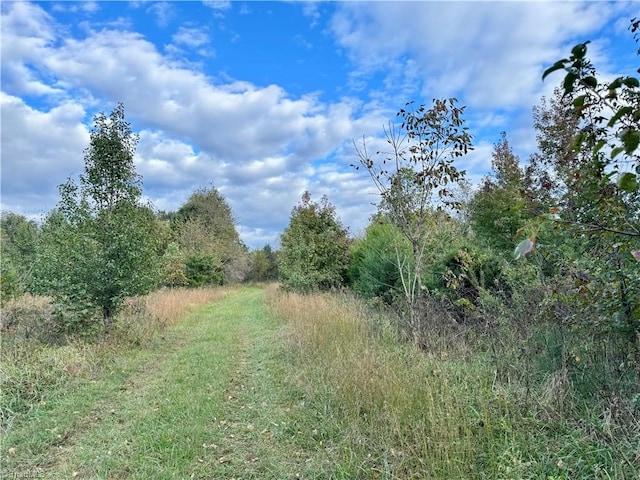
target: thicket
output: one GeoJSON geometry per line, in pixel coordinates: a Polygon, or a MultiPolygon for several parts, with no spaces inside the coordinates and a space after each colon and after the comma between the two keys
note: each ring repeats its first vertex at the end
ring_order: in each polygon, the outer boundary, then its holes
{"type": "MultiPolygon", "coordinates": [[[[426,163],[422,124],[431,125],[433,112],[420,106],[417,119],[407,122],[405,109],[399,111],[400,124],[388,128],[391,151],[378,163],[362,148],[358,153],[361,167],[366,168],[381,192],[379,210],[361,239],[357,239],[351,249],[350,286],[374,305],[384,304],[394,310],[405,337],[427,352],[471,335],[477,339],[474,354],[489,353],[496,362],[496,379],[516,377],[526,389],[543,380],[553,383],[554,395],[576,412],[614,411],[621,427],[640,432],[640,192],[637,181],[640,174],[640,81],[627,75],[605,83],[587,59],[587,43],[574,46],[570,58],[559,61],[546,71],[543,78],[558,70],[565,70],[564,80],[551,99],[543,99],[533,112],[539,150],[523,163],[514,153],[505,132],[495,144],[492,159],[492,171],[459,209],[448,209],[445,202],[425,206],[425,201],[416,203],[416,191],[424,198],[446,188],[449,193],[465,174],[443,179],[442,172],[426,163]],[[406,279],[410,277],[419,289],[408,296],[406,279]],[[407,147],[398,150],[399,139],[407,141],[407,147]]],[[[427,132],[434,141],[443,139],[437,128],[427,132]]],[[[638,456],[622,458],[631,465],[638,465],[638,456]]],[[[630,30],[636,34],[640,23],[634,19],[630,30]]]]}
{"type": "MultiPolygon", "coordinates": [[[[142,202],[142,178],[137,174],[133,160],[138,139],[125,117],[124,105],[120,103],[108,116],[101,112],[95,116],[89,144],[84,153],[85,170],[76,181],[72,179],[60,186],[60,201],[39,223],[12,212],[1,212],[0,223],[2,256],[0,276],[0,300],[2,304],[26,294],[47,295],[52,301],[52,314],[38,337],[49,342],[60,342],[77,335],[99,339],[112,327],[114,319],[128,298],[144,294],[160,287],[198,287],[236,283],[249,278],[252,273],[248,249],[240,240],[230,208],[225,199],[213,186],[197,189],[176,212],[156,212],[151,205],[142,202]]],[[[273,278],[275,266],[271,265],[259,275],[273,278]]],[[[271,253],[267,262],[275,262],[271,253]]]]}

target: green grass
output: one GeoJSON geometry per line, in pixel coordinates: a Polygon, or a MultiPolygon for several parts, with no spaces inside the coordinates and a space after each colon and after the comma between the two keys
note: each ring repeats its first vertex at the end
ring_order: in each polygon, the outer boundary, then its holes
{"type": "MultiPolygon", "coordinates": [[[[93,358],[88,346],[48,347],[35,351],[43,358],[28,365],[42,365],[51,360],[44,387],[29,407],[15,414],[2,440],[2,473],[8,477],[31,474],[44,478],[121,479],[199,478],[204,479],[547,479],[638,478],[640,453],[635,422],[611,417],[627,411],[608,407],[580,409],[561,371],[526,386],[520,382],[526,375],[503,377],[490,354],[464,345],[426,352],[398,341],[387,319],[347,297],[289,295],[258,287],[239,287],[207,306],[195,308],[142,348],[110,348],[93,358]],[[54,381],[62,365],[83,365],[82,372],[54,381]]],[[[39,379],[35,366],[34,371],[27,379],[39,379]]]]}
{"type": "Polygon", "coordinates": [[[48,395],[48,399],[17,419],[3,441],[3,472],[8,476],[35,471],[44,478],[278,478],[301,478],[311,471],[322,472],[327,459],[316,443],[297,439],[308,436],[300,425],[300,393],[285,379],[288,369],[278,342],[282,325],[264,313],[263,288],[245,288],[207,307],[195,310],[181,323],[165,334],[165,341],[150,349],[125,353],[113,359],[111,369],[95,380],[84,378],[48,395]]]}

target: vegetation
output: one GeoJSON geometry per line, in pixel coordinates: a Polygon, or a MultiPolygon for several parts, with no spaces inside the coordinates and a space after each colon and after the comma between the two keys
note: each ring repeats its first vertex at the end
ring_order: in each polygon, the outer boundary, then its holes
{"type": "MultiPolygon", "coordinates": [[[[3,474],[31,473],[43,478],[77,477],[180,478],[360,478],[607,478],[630,479],[637,475],[637,426],[632,405],[623,399],[605,401],[589,394],[591,372],[562,369],[563,362],[575,366],[584,361],[562,350],[561,331],[537,326],[518,331],[510,321],[493,337],[474,326],[433,336],[427,351],[400,340],[392,312],[373,310],[352,295],[288,294],[276,288],[167,289],[130,302],[121,312],[108,336],[99,345],[80,341],[63,346],[40,346],[15,340],[2,349],[3,474]],[[517,347],[501,339],[518,337],[517,347]]],[[[11,306],[41,312],[42,302],[11,306]]],[[[11,331],[24,332],[20,314],[11,331]]]]}
{"type": "Polygon", "coordinates": [[[270,245],[266,245],[260,250],[256,250],[250,253],[250,266],[249,279],[253,281],[262,282],[270,282],[277,281],[279,276],[277,254],[272,249],[270,245]]]}
{"type": "Polygon", "coordinates": [[[124,106],[120,103],[107,118],[103,113],[96,115],[89,146],[85,152],[85,170],[77,186],[71,179],[60,187],[61,199],[57,208],[48,215],[42,228],[36,262],[36,291],[54,296],[61,329],[67,333],[96,326],[96,310],[108,328],[126,297],[147,293],[157,284],[158,270],[157,264],[158,248],[155,217],[150,208],[141,203],[141,180],[135,172],[133,157],[137,140],[124,116],[124,106]]]}
{"type": "Polygon", "coordinates": [[[459,171],[453,161],[471,150],[471,137],[464,125],[463,115],[464,107],[456,107],[456,98],[435,100],[429,110],[423,104],[416,108],[401,109],[397,115],[402,119],[399,126],[391,124],[385,131],[391,152],[377,152],[375,159],[369,155],[364,138],[361,147],[356,146],[359,163],[356,167],[366,169],[381,195],[380,210],[408,241],[411,247],[409,256],[399,244],[395,244],[396,263],[408,318],[409,328],[414,332],[421,330],[421,305],[423,269],[428,257],[427,245],[433,224],[433,211],[437,202],[437,210],[447,207],[459,208],[453,197],[452,187],[465,176],[465,171],[459,171]]]}
{"type": "Polygon", "coordinates": [[[27,220],[24,216],[9,212],[3,212],[0,216],[0,241],[2,248],[2,261],[0,265],[0,303],[13,298],[27,291],[32,281],[32,272],[36,254],[38,229],[35,222],[27,220]]]}
{"type": "Polygon", "coordinates": [[[513,250],[514,238],[518,233],[533,216],[537,206],[531,199],[525,186],[525,174],[520,166],[520,160],[513,152],[505,132],[503,132],[500,141],[494,145],[491,175],[483,179],[478,191],[472,198],[467,207],[471,226],[476,234],[488,245],[500,252],[509,252],[513,250]]]}
{"type": "MultiPolygon", "coordinates": [[[[610,82],[599,80],[594,66],[587,58],[587,42],[574,46],[570,58],[561,60],[545,71],[543,78],[561,68],[567,71],[563,83],[564,97],[571,101],[571,111],[579,120],[579,129],[574,137],[573,149],[583,160],[583,168],[572,172],[576,181],[573,186],[577,195],[576,207],[568,218],[564,218],[561,211],[556,219],[584,238],[583,248],[577,249],[575,263],[587,274],[581,290],[591,298],[588,306],[593,312],[593,320],[585,325],[589,331],[613,330],[624,337],[628,344],[629,356],[627,362],[634,363],[640,380],[640,272],[640,188],[638,182],[640,175],[640,79],[630,76],[619,77],[610,82]]],[[[639,20],[633,18],[630,28],[638,40],[639,20]]]]}
{"type": "MultiPolygon", "coordinates": [[[[210,304],[225,297],[230,291],[219,289],[183,289],[165,290],[129,299],[115,317],[109,333],[98,343],[77,339],[64,345],[40,344],[33,335],[51,320],[52,311],[48,299],[27,296],[8,302],[3,308],[4,331],[2,348],[0,352],[0,417],[2,433],[2,456],[0,464],[3,476],[24,475],[46,478],[75,477],[86,478],[107,477],[95,465],[110,458],[118,463],[121,451],[108,454],[113,444],[105,448],[105,443],[94,444],[93,440],[113,442],[117,439],[111,427],[126,424],[121,419],[146,421],[145,413],[154,412],[154,403],[141,402],[145,389],[139,382],[152,382],[163,369],[167,356],[175,355],[184,339],[179,330],[186,315],[196,307],[210,304]],[[89,456],[69,460],[68,455],[74,446],[81,446],[76,453],[89,456]],[[140,409],[134,412],[124,403],[126,398],[140,409]]],[[[145,434],[159,439],[160,431],[156,425],[135,439],[144,441],[145,434]]],[[[121,440],[118,448],[131,449],[132,444],[121,440]]],[[[201,361],[198,355],[193,361],[201,361]]]]}
{"type": "MultiPolygon", "coordinates": [[[[636,479],[640,468],[640,213],[640,80],[629,75],[604,82],[587,58],[588,41],[573,48],[571,56],[552,65],[543,76],[564,70],[561,86],[532,110],[539,151],[524,161],[516,156],[505,131],[493,146],[492,170],[463,202],[456,193],[466,174],[455,164],[472,146],[456,99],[434,100],[432,108],[411,105],[399,111],[400,123],[386,128],[389,151],[368,155],[366,141],[357,147],[358,168],[364,168],[381,193],[377,211],[361,238],[350,238],[326,196],[314,203],[308,191],[294,208],[277,253],[269,246],[250,252],[240,240],[229,204],[213,185],[196,190],[176,212],[155,212],[141,201],[141,181],[132,162],[137,141],[119,104],[109,117],[97,114],[79,185],[70,180],[60,187],[61,200],[40,225],[12,212],[2,212],[0,415],[3,432],[3,474],[31,471],[44,477],[211,478],[596,478],[636,479]],[[261,282],[259,286],[223,287],[242,282],[261,282]],[[278,279],[281,287],[263,284],[278,279]]],[[[630,30],[638,37],[640,21],[633,19],[630,30]]]]}
{"type": "Polygon", "coordinates": [[[606,402],[583,396],[591,385],[583,384],[586,368],[579,373],[563,370],[560,331],[525,324],[519,333],[513,321],[490,337],[481,328],[473,327],[433,335],[427,349],[421,350],[410,344],[399,342],[393,316],[369,309],[353,297],[286,295],[271,296],[270,304],[273,311],[287,322],[285,337],[295,368],[291,378],[301,388],[307,412],[316,418],[312,438],[321,445],[334,469],[316,472],[310,478],[475,478],[479,479],[598,478],[637,479],[637,432],[640,425],[632,404],[620,400],[606,402]],[[517,345],[501,340],[505,338],[518,338],[517,345]]]}
{"type": "Polygon", "coordinates": [[[281,245],[279,265],[280,278],[284,287],[296,291],[309,292],[317,289],[328,290],[343,285],[348,262],[348,247],[347,232],[336,216],[335,209],[324,196],[319,204],[312,202],[309,192],[305,192],[300,203],[292,211],[289,225],[281,236],[281,245]]]}
{"type": "Polygon", "coordinates": [[[235,227],[231,210],[223,196],[213,187],[198,190],[170,217],[173,234],[179,250],[182,254],[187,285],[195,287],[205,285],[213,285],[225,283],[236,283],[246,278],[248,267],[248,251],[241,241],[235,227]]]}

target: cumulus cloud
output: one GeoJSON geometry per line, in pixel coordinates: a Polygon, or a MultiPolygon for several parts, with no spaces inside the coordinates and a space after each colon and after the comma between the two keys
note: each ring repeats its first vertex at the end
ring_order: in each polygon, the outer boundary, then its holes
{"type": "MultiPolygon", "coordinates": [[[[381,129],[409,99],[427,103],[434,97],[457,95],[468,108],[465,116],[476,138],[476,149],[460,162],[475,182],[490,169],[492,145],[501,130],[507,130],[522,159],[533,146],[530,113],[541,94],[550,94],[553,84],[539,81],[544,65],[566,54],[571,45],[628,10],[629,3],[573,2],[472,2],[372,2],[304,3],[299,6],[315,31],[325,28],[341,62],[348,58],[350,84],[343,87],[344,96],[327,101],[324,92],[309,91],[294,96],[279,84],[259,85],[245,78],[229,78],[214,66],[190,63],[192,52],[214,64],[211,27],[185,22],[163,32],[167,46],[133,29],[135,24],[125,13],[115,21],[83,13],[75,37],[39,4],[9,1],[2,5],[2,207],[24,212],[44,211],[56,204],[56,186],[81,171],[92,115],[99,110],[109,111],[118,100],[125,103],[127,116],[141,136],[134,162],[144,181],[144,195],[160,210],[175,210],[198,188],[213,184],[229,200],[244,242],[256,247],[275,242],[288,221],[289,213],[307,189],[316,201],[326,194],[353,235],[363,231],[379,197],[367,175],[350,167],[356,158],[351,139],[365,137],[373,151],[384,147],[381,129]]],[[[180,4],[135,2],[130,5],[148,13],[163,29],[179,18],[180,4]]],[[[210,16],[221,18],[233,14],[231,2],[205,2],[210,16]]],[[[605,61],[609,45],[595,39],[592,52],[605,61]]],[[[292,31],[291,42],[307,42],[307,36],[292,31]]],[[[247,18],[249,8],[242,4],[237,15],[247,18]]]]}
{"type": "Polygon", "coordinates": [[[22,99],[0,92],[2,127],[0,139],[2,146],[2,173],[1,184],[3,209],[22,211],[33,214],[47,212],[57,201],[57,186],[65,182],[68,177],[78,175],[83,170],[83,151],[89,140],[89,135],[84,123],[85,112],[82,106],[71,102],[64,103],[47,111],[37,110],[25,104],[22,99]]]}
{"type": "MultiPolygon", "coordinates": [[[[530,110],[542,96],[550,96],[558,80],[540,81],[543,70],[557,59],[565,57],[574,44],[586,40],[613,19],[623,18],[627,25],[631,2],[460,2],[436,2],[341,2],[331,21],[330,30],[353,64],[352,81],[357,82],[377,74],[386,77],[388,90],[422,102],[428,102],[431,98],[455,96],[468,107],[466,117],[475,136],[495,135],[501,130],[508,130],[518,141],[519,152],[526,158],[535,146],[530,110]]],[[[606,58],[611,58],[610,47],[596,36],[589,53],[602,70],[603,77],[608,79],[606,58]],[[603,49],[610,51],[601,55],[603,49]]],[[[491,164],[488,160],[476,166],[486,172],[491,164]]]]}
{"type": "MultiPolygon", "coordinates": [[[[355,118],[360,105],[347,99],[336,104],[321,104],[313,93],[294,99],[278,85],[259,87],[243,80],[220,83],[163,55],[139,33],[108,28],[88,32],[85,38],[56,38],[54,21],[35,5],[18,5],[7,16],[14,28],[6,30],[5,41],[22,48],[14,50],[14,73],[23,85],[22,92],[39,81],[46,87],[53,77],[67,97],[82,98],[82,92],[91,92],[89,99],[99,98],[123,101],[134,123],[148,127],[142,130],[135,163],[145,182],[145,194],[160,205],[170,205],[170,190],[185,191],[214,183],[228,199],[241,224],[264,230],[270,225],[281,225],[283,217],[311,182],[304,176],[312,173],[311,162],[324,157],[367,124],[355,118]],[[23,70],[32,64],[31,77],[23,70]],[[26,14],[25,7],[38,15],[26,14]]],[[[31,163],[23,169],[7,164],[13,173],[2,177],[17,190],[33,190],[24,183],[35,161],[40,169],[61,172],[57,154],[37,154],[44,144],[66,152],[64,158],[74,158],[75,172],[82,159],[81,152],[88,142],[82,120],[85,112],[80,105],[63,104],[47,112],[34,111],[15,97],[7,97],[9,104],[3,111],[13,128],[3,130],[3,146],[8,163],[26,157],[31,163]],[[63,134],[59,131],[71,128],[84,132],[84,136],[63,134]],[[22,151],[20,145],[33,145],[33,151],[22,151]]],[[[185,45],[200,45],[208,40],[202,30],[182,28],[173,36],[174,42],[185,45]]],[[[51,88],[39,93],[50,97],[56,92],[51,88]]],[[[41,182],[50,182],[51,176],[42,176],[41,182]]]]}
{"type": "Polygon", "coordinates": [[[331,29],[338,43],[347,50],[349,57],[360,72],[367,73],[388,69],[389,65],[396,66],[388,75],[402,74],[403,64],[396,61],[405,56],[415,59],[414,69],[409,73],[420,78],[424,97],[463,95],[470,105],[478,107],[529,105],[538,98],[541,91],[540,76],[543,64],[566,54],[567,47],[587,34],[605,25],[607,21],[625,11],[626,3],[579,2],[510,2],[497,4],[490,2],[452,2],[443,9],[443,2],[342,2],[332,20],[331,29]]]}

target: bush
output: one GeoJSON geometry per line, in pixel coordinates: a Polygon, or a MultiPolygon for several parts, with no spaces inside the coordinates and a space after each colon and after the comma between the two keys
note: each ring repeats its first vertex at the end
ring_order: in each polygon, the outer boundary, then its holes
{"type": "Polygon", "coordinates": [[[185,263],[187,280],[190,287],[201,287],[207,285],[222,285],[224,277],[224,272],[218,258],[214,255],[200,254],[192,254],[187,256],[185,263]]]}
{"type": "Polygon", "coordinates": [[[4,304],[6,301],[16,297],[22,293],[17,273],[14,268],[5,265],[6,262],[3,261],[0,271],[0,304],[4,304]]]}
{"type": "Polygon", "coordinates": [[[348,271],[349,285],[359,294],[368,299],[377,297],[387,304],[392,304],[401,280],[398,271],[396,252],[396,246],[406,253],[410,252],[410,245],[391,224],[380,221],[374,221],[366,230],[364,237],[356,242],[351,249],[348,271]]]}

